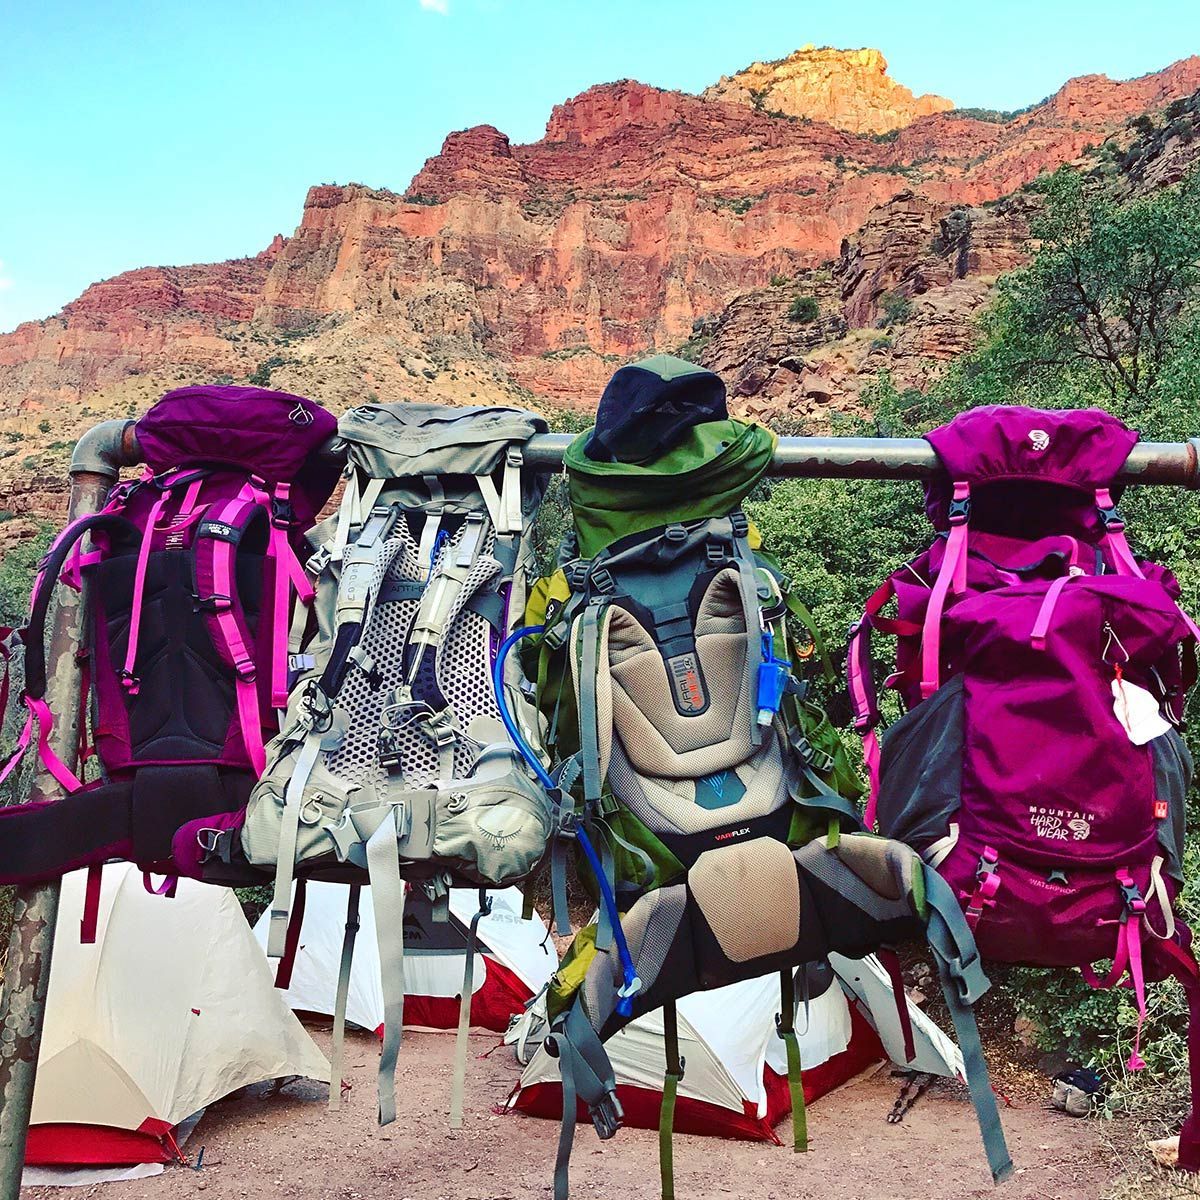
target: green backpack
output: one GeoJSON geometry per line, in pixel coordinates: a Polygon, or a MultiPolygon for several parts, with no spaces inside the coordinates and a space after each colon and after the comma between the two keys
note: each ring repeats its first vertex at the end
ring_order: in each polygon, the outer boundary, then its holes
{"type": "MultiPolygon", "coordinates": [[[[787,1046],[796,1149],[807,1148],[799,1047],[794,1031],[796,969],[836,951],[858,957],[927,933],[941,962],[994,1173],[1005,1174],[1009,1163],[969,1006],[988,986],[955,899],[908,847],[863,833],[856,804],[863,790],[836,731],[810,695],[806,674],[829,665],[808,613],[794,597],[739,505],[770,465],[777,439],[763,427],[726,418],[697,422],[651,462],[594,461],[587,453],[592,431],[574,440],[565,457],[574,530],[563,545],[561,570],[532,588],[525,623],[543,632],[525,648],[555,759],[554,781],[575,803],[550,856],[555,918],[566,934],[566,861],[576,848],[599,901],[597,922],[580,932],[550,988],[548,1049],[560,1059],[565,1104],[554,1195],[564,1200],[578,1095],[602,1138],[615,1134],[622,1116],[603,1040],[643,1012],[664,1008],[666,1075],[660,1133],[664,1196],[672,1196],[671,1125],[681,1068],[673,1002],[686,994],[777,971],[781,981],[780,1034],[787,1046]]],[[[686,372],[712,376],[680,361],[660,358],[637,366],[677,378],[686,372]]],[[[908,1008],[898,993],[902,1024],[908,1008]]]]}

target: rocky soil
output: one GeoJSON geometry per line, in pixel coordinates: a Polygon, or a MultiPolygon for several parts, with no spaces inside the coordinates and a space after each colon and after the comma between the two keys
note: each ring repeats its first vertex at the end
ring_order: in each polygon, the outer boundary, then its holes
{"type": "MultiPolygon", "coordinates": [[[[186,1148],[193,1162],[204,1147],[202,1170],[171,1167],[158,1177],[83,1191],[131,1200],[278,1200],[289,1197],[353,1200],[386,1196],[399,1200],[544,1200],[549,1196],[558,1126],[552,1121],[497,1113],[519,1073],[506,1047],[487,1054],[495,1038],[473,1036],[465,1127],[449,1131],[443,1113],[448,1098],[452,1035],[408,1034],[402,1054],[399,1120],[382,1131],[374,1123],[374,1077],[377,1043],[366,1035],[350,1038],[347,1077],[352,1084],[348,1101],[337,1114],[326,1112],[326,1087],[302,1082],[269,1099],[261,1087],[209,1109],[186,1148]]],[[[703,1200],[955,1200],[1003,1195],[1006,1200],[1098,1200],[1114,1176],[1096,1125],[1056,1114],[1034,1099],[1002,1112],[1017,1173],[999,1192],[990,1184],[970,1106],[957,1086],[929,1090],[899,1125],[884,1122],[899,1088],[886,1070],[852,1081],[813,1104],[808,1115],[813,1151],[799,1158],[781,1146],[681,1135],[675,1139],[677,1195],[703,1200]]],[[[573,1196],[658,1200],[657,1133],[630,1129],[601,1144],[589,1126],[578,1131],[572,1165],[573,1196]]],[[[62,1193],[45,1187],[25,1189],[26,1200],[58,1200],[62,1193]]],[[[327,1034],[314,1033],[324,1047],[327,1034]]]]}

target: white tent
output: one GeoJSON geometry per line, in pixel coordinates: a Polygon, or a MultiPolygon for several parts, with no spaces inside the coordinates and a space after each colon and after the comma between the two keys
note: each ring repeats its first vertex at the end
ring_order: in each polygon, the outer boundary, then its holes
{"type": "Polygon", "coordinates": [[[28,1163],[113,1163],[166,1161],[172,1128],[210,1103],[248,1084],[293,1075],[328,1081],[329,1063],[274,989],[271,973],[256,945],[233,892],[181,879],[174,898],[148,894],[139,871],[125,864],[104,868],[95,944],[80,944],[86,870],[64,877],[27,1154],[28,1163]]]}
{"type": "MultiPolygon", "coordinates": [[[[771,975],[688,996],[677,1002],[680,1051],[687,1064],[678,1092],[675,1126],[678,1131],[777,1141],[774,1128],[790,1111],[785,1049],[774,1024],[780,1006],[779,977],[771,975]]],[[[885,1046],[893,1057],[903,1060],[903,1040],[891,986],[882,967],[872,958],[862,964],[841,959],[878,1010],[873,1012],[858,1000],[853,985],[835,974],[810,973],[812,995],[806,1008],[801,1004],[796,1019],[806,1101],[811,1102],[883,1058],[885,1046]]],[[[632,1022],[606,1042],[628,1126],[657,1128],[664,1072],[664,1045],[661,1009],[632,1022]]],[[[557,1119],[561,1116],[562,1096],[556,1060],[539,1047],[508,1100],[508,1109],[557,1119]]],[[[917,1056],[911,1068],[951,1076],[962,1067],[956,1048],[926,1016],[909,1004],[917,1056]]]]}
{"type": "MultiPolygon", "coordinates": [[[[523,895],[516,887],[489,892],[493,908],[478,926],[479,952],[474,971],[471,1020],[475,1026],[501,1031],[544,986],[559,963],[544,922],[535,915],[529,922],[521,919],[523,895]]],[[[467,932],[478,907],[477,889],[451,889],[449,922],[435,923],[425,893],[413,888],[405,903],[405,1024],[409,1027],[454,1028],[458,1022],[458,997],[462,988],[467,932]]],[[[286,1001],[294,1010],[333,1014],[344,931],[348,889],[342,884],[309,882],[300,938],[286,1001]]],[[[374,916],[369,887],[363,887],[359,910],[360,930],[356,938],[347,1007],[348,1022],[378,1032],[383,1026],[383,1002],[374,916]]],[[[260,944],[266,946],[268,917],[265,913],[254,930],[260,944]]]]}

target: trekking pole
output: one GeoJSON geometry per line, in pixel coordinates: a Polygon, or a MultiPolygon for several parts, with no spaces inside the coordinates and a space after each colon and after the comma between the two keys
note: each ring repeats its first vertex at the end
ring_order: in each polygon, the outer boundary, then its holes
{"type": "MultiPolygon", "coordinates": [[[[17,887],[13,905],[13,921],[4,968],[3,990],[0,994],[0,1200],[18,1200],[43,1026],[60,889],[59,880],[48,884],[17,887]]],[[[48,702],[56,717],[50,740],[52,749],[67,766],[75,768],[78,756],[81,667],[76,655],[85,596],[69,589],[58,588],[47,656],[48,702]]],[[[131,465],[139,458],[131,421],[114,420],[93,427],[78,441],[71,460],[70,521],[101,508],[123,465],[131,465]]],[[[34,801],[58,799],[62,790],[44,768],[39,770],[28,799],[34,801]]]]}
{"type": "MultiPolygon", "coordinates": [[[[924,480],[938,473],[938,461],[931,444],[919,438],[780,437],[768,476],[897,480],[924,480]]],[[[1200,486],[1200,437],[1180,443],[1140,442],[1134,446],[1117,479],[1123,483],[1173,484],[1193,488],[1200,486]]],[[[523,455],[528,466],[549,470],[561,470],[566,449],[574,439],[570,434],[535,435],[526,445],[523,455]]]]}

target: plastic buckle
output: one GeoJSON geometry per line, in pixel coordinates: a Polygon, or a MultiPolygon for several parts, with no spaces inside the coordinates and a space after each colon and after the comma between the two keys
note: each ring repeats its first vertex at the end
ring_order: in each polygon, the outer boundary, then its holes
{"type": "Polygon", "coordinates": [[[272,496],[270,502],[272,524],[278,528],[287,528],[295,523],[295,511],[290,500],[276,496],[272,496]]]}
{"type": "Polygon", "coordinates": [[[615,582],[610,572],[604,567],[600,567],[589,573],[589,580],[595,590],[603,594],[611,593],[615,588],[615,582]]]}
{"type": "Polygon", "coordinates": [[[715,540],[708,540],[705,545],[706,558],[710,566],[716,566],[724,562],[728,556],[724,547],[721,543],[715,540]]]}
{"type": "Polygon", "coordinates": [[[998,853],[990,847],[985,847],[978,864],[975,877],[982,882],[997,872],[999,859],[998,853]]]}
{"type": "Polygon", "coordinates": [[[968,522],[971,509],[971,502],[969,497],[965,498],[955,498],[950,501],[948,513],[948,520],[951,525],[958,525],[968,522]]]}
{"type": "Polygon", "coordinates": [[[140,688],[140,678],[130,671],[126,669],[122,669],[119,674],[119,677],[122,688],[131,696],[136,696],[140,688]]]}
{"type": "Polygon", "coordinates": [[[1124,522],[1116,505],[1108,506],[1097,506],[1097,512],[1107,532],[1118,532],[1124,529],[1124,522]]]}
{"type": "Polygon", "coordinates": [[[305,564],[305,571],[315,577],[319,576],[326,568],[332,560],[332,552],[328,545],[323,545],[308,558],[305,564]]]}
{"type": "Polygon", "coordinates": [[[744,538],[748,536],[750,527],[749,520],[745,513],[739,510],[730,514],[730,524],[735,537],[744,538]]]}
{"type": "Polygon", "coordinates": [[[614,1092],[608,1092],[598,1103],[589,1106],[589,1115],[596,1131],[601,1140],[610,1140],[622,1126],[624,1115],[623,1109],[614,1092]]]}
{"type": "Polygon", "coordinates": [[[1121,920],[1125,922],[1130,914],[1139,915],[1146,911],[1145,901],[1140,890],[1130,876],[1126,875],[1124,877],[1118,876],[1117,880],[1125,907],[1121,920]]]}
{"type": "Polygon", "coordinates": [[[581,591],[585,585],[587,578],[587,564],[582,560],[576,559],[564,565],[563,570],[566,580],[572,591],[581,591]]]}
{"type": "Polygon", "coordinates": [[[229,611],[233,608],[232,598],[228,595],[214,594],[204,597],[195,597],[196,610],[201,612],[217,614],[229,611]]]}
{"type": "Polygon", "coordinates": [[[393,769],[400,767],[401,757],[401,746],[400,741],[395,731],[385,727],[381,731],[377,741],[379,763],[388,771],[389,775],[393,774],[393,769]]]}
{"type": "Polygon", "coordinates": [[[667,526],[664,531],[664,539],[677,545],[686,542],[688,534],[686,527],[678,522],[667,526]]]}

